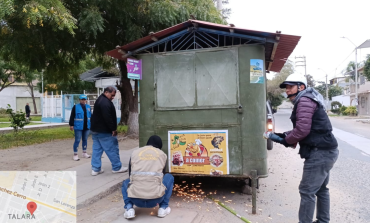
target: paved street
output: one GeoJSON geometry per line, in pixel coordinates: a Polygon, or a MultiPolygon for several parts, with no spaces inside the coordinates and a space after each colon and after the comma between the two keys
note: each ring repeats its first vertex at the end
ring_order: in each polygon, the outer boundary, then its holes
{"type": "MultiPolygon", "coordinates": [[[[370,190],[370,181],[368,176],[370,167],[370,154],[369,150],[370,140],[370,125],[357,122],[353,119],[348,119],[333,117],[331,119],[334,131],[334,134],[338,140],[340,153],[338,160],[332,171],[329,186],[332,198],[332,216],[333,222],[370,222],[370,199],[367,195],[370,190]]],[[[275,115],[276,127],[276,131],[281,132],[292,128],[292,124],[286,120],[289,120],[291,109],[281,109],[275,115]]]]}
{"type": "MultiPolygon", "coordinates": [[[[220,200],[233,210],[253,223],[263,222],[290,223],[298,223],[297,216],[300,198],[298,188],[302,173],[303,161],[298,154],[298,149],[289,149],[275,143],[273,150],[268,151],[269,171],[269,178],[260,179],[260,187],[257,200],[258,215],[251,214],[251,195],[240,194],[241,181],[219,178],[191,178],[187,177],[177,178],[175,183],[182,187],[187,185],[190,187],[198,185],[197,190],[201,189],[207,194],[211,193],[214,198],[220,200]]],[[[368,175],[370,167],[370,155],[365,152],[370,143],[370,139],[357,135],[367,130],[369,132],[370,125],[357,122],[353,119],[331,118],[339,144],[340,155],[336,164],[331,172],[330,186],[332,210],[331,215],[331,222],[362,223],[370,222],[370,199],[368,195],[370,182],[368,175]]],[[[155,210],[149,210],[137,209],[137,217],[132,221],[139,222],[175,222],[179,223],[186,222],[200,223],[227,222],[243,222],[224,208],[217,205],[207,198],[195,200],[188,196],[178,196],[178,192],[174,192],[171,199],[170,204],[172,211],[171,215],[163,219],[157,219],[155,210]]],[[[124,207],[120,190],[93,204],[78,211],[79,222],[127,222],[123,217],[124,207]]],[[[289,119],[291,109],[281,109],[275,114],[276,132],[282,132],[293,128],[289,119]]]]}

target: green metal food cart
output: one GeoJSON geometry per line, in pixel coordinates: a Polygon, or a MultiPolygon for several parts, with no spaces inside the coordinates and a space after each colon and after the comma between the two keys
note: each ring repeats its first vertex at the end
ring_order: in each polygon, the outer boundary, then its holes
{"type": "Polygon", "coordinates": [[[268,177],[266,140],[261,136],[266,130],[266,72],[279,72],[299,41],[299,36],[286,35],[279,32],[274,33],[255,31],[195,20],[190,20],[185,22],[155,33],[109,52],[106,54],[119,59],[135,58],[141,60],[142,78],[140,86],[139,145],[144,146],[151,135],[155,134],[160,136],[163,141],[163,151],[168,154],[168,171],[176,175],[231,177],[250,179],[253,193],[253,205],[255,210],[257,178],[268,177]]]}

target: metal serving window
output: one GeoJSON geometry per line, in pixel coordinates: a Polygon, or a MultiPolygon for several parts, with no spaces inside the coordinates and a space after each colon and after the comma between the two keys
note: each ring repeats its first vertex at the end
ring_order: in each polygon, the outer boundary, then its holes
{"type": "Polygon", "coordinates": [[[155,55],[155,62],[156,99],[156,107],[160,110],[187,109],[199,109],[207,107],[214,107],[223,108],[237,107],[239,98],[238,75],[238,62],[237,49],[233,48],[218,50],[211,50],[199,52],[179,53],[171,53],[163,55],[155,55]]]}

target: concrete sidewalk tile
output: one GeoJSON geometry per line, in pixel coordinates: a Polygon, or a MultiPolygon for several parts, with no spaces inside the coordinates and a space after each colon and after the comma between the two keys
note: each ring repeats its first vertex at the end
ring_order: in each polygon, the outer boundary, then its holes
{"type": "Polygon", "coordinates": [[[125,219],[123,215],[119,216],[116,220],[111,222],[111,223],[132,222],[140,222],[161,223],[191,223],[196,218],[197,214],[197,212],[185,209],[174,208],[172,209],[170,214],[163,218],[161,218],[157,217],[158,207],[154,208],[141,208],[135,207],[135,213],[136,217],[132,219],[125,219]]]}
{"type": "MultiPolygon", "coordinates": [[[[91,175],[91,163],[86,163],[79,166],[68,169],[65,171],[77,171],[77,209],[83,208],[85,206],[95,202],[119,189],[123,181],[128,178],[128,172],[122,173],[112,173],[112,169],[110,161],[106,154],[103,154],[102,163],[102,169],[104,169],[104,173],[94,176],[91,175]]],[[[128,166],[129,159],[132,152],[135,148],[130,150],[124,151],[120,151],[120,156],[123,166],[128,166]]]]}

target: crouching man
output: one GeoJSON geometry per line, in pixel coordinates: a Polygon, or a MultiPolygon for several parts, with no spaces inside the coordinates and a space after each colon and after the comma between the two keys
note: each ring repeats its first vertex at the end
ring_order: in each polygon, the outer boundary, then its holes
{"type": "Polygon", "coordinates": [[[167,159],[167,155],[161,150],[162,146],[162,141],[159,136],[153,135],[148,140],[147,145],[134,151],[131,156],[129,166],[129,178],[124,181],[122,185],[122,193],[125,204],[125,211],[124,216],[127,220],[135,217],[135,212],[133,205],[142,208],[152,208],[159,204],[158,217],[164,217],[170,213],[169,201],[172,193],[174,179],[171,174],[164,174],[167,159]]]}

